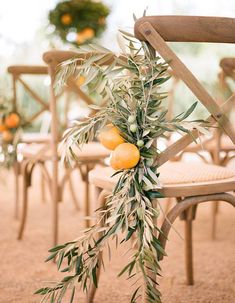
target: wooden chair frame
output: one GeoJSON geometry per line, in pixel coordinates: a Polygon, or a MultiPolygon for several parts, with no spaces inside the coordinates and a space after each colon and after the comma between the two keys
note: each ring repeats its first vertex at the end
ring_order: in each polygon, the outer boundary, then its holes
{"type": "MultiPolygon", "coordinates": [[[[35,121],[40,115],[49,110],[49,103],[42,98],[39,94],[34,91],[23,77],[23,76],[27,75],[42,76],[46,76],[48,73],[46,66],[30,65],[13,65],[8,67],[8,72],[12,75],[13,93],[13,97],[12,101],[13,105],[13,110],[18,111],[19,107],[18,101],[17,86],[19,84],[21,84],[26,92],[30,95],[36,104],[39,104],[41,108],[35,113],[27,119],[27,123],[31,123],[35,121]]],[[[15,182],[15,206],[14,215],[17,220],[19,217],[19,176],[21,173],[20,163],[17,160],[14,164],[15,182]]],[[[33,142],[38,141],[36,142],[45,143],[49,141],[45,138],[36,138],[38,139],[32,138],[33,142]]],[[[44,200],[44,183],[42,178],[41,182],[42,196],[44,200]]],[[[26,143],[31,143],[32,141],[28,142],[28,139],[26,143]]],[[[25,142],[23,137],[23,143],[25,142]]]]}
{"type": "MultiPolygon", "coordinates": [[[[42,146],[40,150],[32,157],[24,159],[22,163],[16,162],[14,166],[15,178],[16,179],[15,186],[16,193],[15,198],[15,217],[18,218],[19,208],[19,177],[21,173],[23,177],[23,202],[22,213],[18,235],[18,239],[22,238],[25,226],[27,216],[28,200],[28,190],[31,185],[32,173],[36,165],[40,166],[42,175],[41,183],[42,185],[42,199],[45,199],[44,184],[44,180],[47,180],[48,187],[51,193],[53,175],[51,176],[48,170],[44,164],[48,159],[44,157],[44,153],[50,148],[51,139],[42,140],[37,138],[31,138],[25,142],[23,137],[23,143],[40,143],[42,146]]],[[[44,112],[50,110],[51,102],[45,102],[38,93],[37,94],[23,78],[24,75],[48,75],[48,66],[36,66],[19,65],[15,66],[9,66],[8,71],[12,75],[13,81],[13,109],[17,110],[19,107],[18,103],[17,86],[18,81],[36,102],[41,105],[41,109],[39,110],[28,119],[27,122],[31,123],[39,117],[44,112]]],[[[59,188],[57,185],[58,198],[60,202],[62,198],[63,189],[67,181],[69,186],[69,187],[75,207],[78,211],[80,208],[72,183],[71,176],[70,176],[72,169],[66,168],[64,175],[59,183],[59,188]]],[[[84,100],[84,98],[91,103],[91,101],[80,89],[80,95],[84,100]]],[[[75,83],[72,88],[77,93],[79,92],[75,83]]],[[[82,170],[81,173],[83,180],[86,170],[82,170]]],[[[54,244],[57,241],[54,235],[54,244]]],[[[66,94],[70,89],[65,89],[66,94]]],[[[63,92],[56,97],[59,98],[63,92]]],[[[66,104],[69,102],[66,98],[66,104]]],[[[65,109],[68,109],[67,104],[65,109]]]]}
{"type": "MultiPolygon", "coordinates": [[[[135,23],[135,35],[139,40],[147,42],[149,46],[153,51],[157,51],[169,64],[176,76],[181,79],[208,110],[211,114],[207,121],[212,125],[217,122],[222,129],[231,139],[235,144],[235,135],[233,132],[231,124],[226,115],[226,102],[220,107],[191,72],[171,49],[166,42],[168,41],[183,42],[207,42],[230,43],[235,43],[235,37],[233,29],[235,26],[235,19],[229,18],[187,16],[151,16],[138,19],[135,23]]],[[[158,237],[165,249],[166,239],[172,224],[178,216],[185,220],[186,267],[187,283],[190,285],[194,284],[193,271],[192,229],[192,222],[195,218],[197,205],[204,202],[213,201],[224,201],[235,206],[235,197],[226,191],[235,191],[235,180],[229,184],[222,185],[217,182],[210,184],[200,184],[196,185],[191,188],[179,188],[177,196],[178,204],[171,209],[161,227],[162,232],[158,237]],[[166,238],[161,235],[166,235],[166,238]]],[[[159,167],[172,158],[173,158],[180,152],[184,150],[193,140],[191,136],[187,134],[170,146],[158,156],[155,162],[159,167]]],[[[97,175],[97,181],[91,173],[90,179],[97,186],[103,189],[99,195],[101,204],[105,203],[105,198],[115,184],[107,184],[106,179],[99,179],[99,175],[97,175]]],[[[93,302],[95,290],[93,285],[87,299],[89,303],[93,302]]],[[[167,197],[169,197],[170,191],[164,188],[160,191],[167,197]]],[[[193,132],[194,139],[198,137],[198,133],[195,129],[193,132]]],[[[235,98],[234,94],[227,102],[233,102],[235,98]]],[[[162,260],[163,256],[159,254],[158,259],[162,260]]]]}
{"type": "MultiPolygon", "coordinates": [[[[52,151],[52,160],[53,164],[52,169],[52,189],[53,211],[53,233],[54,243],[57,244],[58,232],[58,167],[58,155],[57,150],[59,134],[58,133],[58,127],[56,102],[56,98],[54,87],[56,74],[58,69],[58,65],[63,62],[72,58],[82,59],[78,60],[77,65],[81,64],[84,62],[81,60],[88,57],[84,57],[82,55],[72,51],[59,51],[55,50],[44,53],[43,58],[44,62],[48,65],[48,71],[51,78],[50,94],[51,96],[50,106],[50,110],[52,114],[52,126],[51,130],[53,139],[51,143],[52,151]]],[[[90,203],[89,186],[88,177],[89,171],[93,168],[95,164],[100,163],[101,159],[97,159],[86,161],[85,159],[81,159],[81,164],[78,164],[77,168],[79,169],[82,179],[85,185],[85,215],[88,216],[90,215],[90,203]]],[[[67,87],[78,95],[82,99],[88,104],[93,104],[92,99],[82,91],[76,82],[75,78],[72,75],[67,81],[67,87]]],[[[113,57],[102,63],[104,66],[113,63],[113,57]]],[[[90,222],[87,219],[86,223],[86,227],[89,227],[90,222]]]]}

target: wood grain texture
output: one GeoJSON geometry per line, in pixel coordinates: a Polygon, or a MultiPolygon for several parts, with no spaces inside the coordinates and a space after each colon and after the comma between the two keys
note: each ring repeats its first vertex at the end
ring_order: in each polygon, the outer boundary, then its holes
{"type": "Polygon", "coordinates": [[[153,27],[162,37],[165,41],[184,42],[210,42],[231,43],[235,43],[235,18],[213,17],[191,16],[179,16],[149,16],[141,18],[136,21],[134,29],[136,37],[140,40],[146,40],[146,38],[140,30],[140,26],[145,22],[149,22],[153,27]]]}
{"type": "Polygon", "coordinates": [[[216,102],[200,83],[197,79],[192,73],[178,57],[171,49],[164,40],[148,21],[140,24],[139,31],[144,35],[146,39],[150,44],[169,64],[169,65],[179,78],[181,79],[208,110],[212,115],[214,119],[218,122],[220,126],[231,139],[235,145],[235,135],[231,124],[228,119],[226,115],[216,102]]]}
{"type": "Polygon", "coordinates": [[[42,75],[40,74],[45,75],[48,73],[47,68],[47,66],[29,65],[12,65],[7,68],[7,70],[8,72],[14,75],[29,74],[42,75]]]}

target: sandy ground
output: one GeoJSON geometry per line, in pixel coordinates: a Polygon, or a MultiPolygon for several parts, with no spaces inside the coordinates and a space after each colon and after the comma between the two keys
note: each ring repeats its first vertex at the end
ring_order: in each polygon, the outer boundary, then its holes
{"type": "MultiPolygon", "coordinates": [[[[197,217],[194,227],[194,252],[195,286],[186,286],[185,281],[184,258],[184,241],[172,230],[167,247],[168,257],[162,262],[163,276],[160,280],[161,289],[163,296],[163,303],[230,303],[235,302],[235,247],[234,243],[235,225],[235,213],[231,206],[222,204],[218,215],[217,241],[210,240],[211,215],[211,204],[199,206],[197,217]]],[[[58,280],[63,274],[58,274],[53,263],[43,263],[47,255],[47,251],[51,246],[51,206],[49,202],[42,204],[38,181],[38,177],[34,177],[34,183],[30,193],[29,214],[24,239],[20,241],[15,240],[19,222],[13,218],[14,202],[14,194],[13,179],[11,173],[6,173],[0,177],[5,180],[5,184],[0,184],[0,303],[33,303],[40,302],[40,297],[33,295],[34,290],[45,285],[45,281],[58,280]]],[[[112,244],[113,249],[112,262],[106,261],[106,271],[102,273],[99,288],[95,299],[95,303],[129,302],[131,289],[125,278],[116,278],[117,274],[127,261],[123,255],[128,247],[124,246],[116,250],[112,244]]],[[[60,206],[60,243],[68,241],[76,237],[83,224],[83,211],[75,211],[69,192],[67,190],[65,200],[60,206]]],[[[80,200],[82,201],[83,185],[78,176],[74,176],[77,182],[76,187],[80,200]]],[[[183,237],[183,222],[178,220],[175,224],[176,229],[183,237]]],[[[77,302],[85,302],[83,294],[79,292],[77,302]]],[[[65,303],[70,301],[64,300],[65,303]]]]}

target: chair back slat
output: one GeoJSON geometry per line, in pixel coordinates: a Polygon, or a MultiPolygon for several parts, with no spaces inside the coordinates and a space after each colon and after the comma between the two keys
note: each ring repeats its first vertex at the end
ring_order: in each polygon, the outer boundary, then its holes
{"type": "Polygon", "coordinates": [[[208,42],[231,43],[235,43],[235,19],[233,18],[214,17],[192,16],[149,16],[138,19],[135,24],[135,36],[140,40],[145,40],[146,38],[140,30],[140,25],[146,22],[150,23],[154,29],[158,32],[165,41],[184,42],[208,42]]]}
{"type": "MultiPolygon", "coordinates": [[[[158,158],[157,161],[158,166],[160,166],[169,160],[173,159],[175,156],[183,150],[190,144],[199,137],[199,132],[196,130],[192,130],[191,135],[187,134],[182,137],[178,140],[172,144],[161,153],[158,158]]],[[[227,107],[227,104],[231,102],[231,103],[235,103],[235,94],[233,94],[229,99],[222,104],[222,108],[227,112],[229,111],[229,107],[227,107]]],[[[211,125],[216,121],[210,116],[206,121],[211,125]]]]}
{"type": "MultiPolygon", "coordinates": [[[[235,36],[234,32],[235,24],[235,19],[229,18],[205,17],[183,16],[152,16],[138,19],[135,24],[135,35],[138,39],[146,41],[150,47],[159,53],[162,58],[168,62],[174,74],[183,81],[199,100],[207,109],[211,115],[207,120],[211,126],[217,122],[235,145],[235,135],[231,124],[226,114],[227,106],[229,102],[234,102],[235,96],[233,95],[220,107],[217,103],[192,73],[172,50],[165,41],[194,42],[217,42],[221,43],[226,42],[235,43],[235,36]]],[[[164,151],[160,154],[156,160],[157,165],[161,165],[185,149],[194,139],[188,134],[171,145],[164,151]]],[[[198,138],[199,134],[197,130],[193,130],[192,134],[194,138],[198,138]]]]}
{"type": "Polygon", "coordinates": [[[175,74],[185,83],[194,94],[208,110],[223,129],[235,144],[235,135],[232,126],[229,121],[227,117],[223,111],[216,102],[205,89],[200,83],[197,79],[185,65],[171,49],[158,33],[149,22],[146,22],[139,25],[139,30],[150,44],[151,44],[165,60],[169,62],[170,67],[174,70],[175,74]]]}
{"type": "Polygon", "coordinates": [[[20,110],[19,107],[19,100],[17,90],[18,87],[17,84],[20,83],[24,89],[24,91],[28,93],[32,98],[32,99],[35,103],[39,105],[39,108],[35,113],[28,117],[24,117],[27,123],[31,123],[35,121],[40,115],[48,111],[49,110],[49,106],[47,101],[46,101],[41,97],[39,93],[36,93],[31,84],[27,83],[24,77],[29,75],[36,76],[47,76],[48,74],[48,70],[46,66],[22,65],[15,65],[13,66],[9,66],[8,68],[8,72],[12,75],[13,85],[13,110],[17,110],[16,111],[20,110]]]}

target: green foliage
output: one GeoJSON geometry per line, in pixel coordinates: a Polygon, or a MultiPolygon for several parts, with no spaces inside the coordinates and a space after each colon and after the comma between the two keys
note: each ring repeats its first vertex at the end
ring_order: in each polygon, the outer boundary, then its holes
{"type": "Polygon", "coordinates": [[[106,105],[102,108],[96,106],[97,113],[84,122],[77,122],[65,132],[63,140],[60,147],[63,157],[71,163],[78,160],[76,156],[76,149],[96,137],[100,129],[108,122],[116,126],[125,140],[138,146],[141,156],[140,160],[136,167],[129,169],[116,171],[113,176],[117,176],[118,180],[112,193],[108,198],[105,206],[97,210],[97,223],[87,230],[75,241],[50,249],[51,253],[47,260],[56,259],[58,270],[68,273],[62,281],[51,287],[46,287],[36,291],[44,297],[43,302],[60,302],[66,291],[72,286],[71,302],[73,301],[75,289],[74,284],[79,283],[84,291],[87,291],[91,283],[98,287],[97,271],[104,263],[101,257],[101,252],[109,245],[109,240],[115,238],[119,244],[130,240],[134,241],[128,264],[122,269],[119,275],[126,274],[136,287],[132,295],[130,302],[134,303],[139,301],[145,290],[148,303],[161,302],[161,295],[153,276],[160,275],[161,270],[157,256],[166,254],[158,238],[159,229],[156,225],[156,220],[159,215],[158,198],[162,198],[158,169],[155,161],[160,153],[156,146],[156,139],[168,132],[191,133],[187,125],[204,129],[197,121],[185,121],[196,107],[196,102],[185,112],[167,121],[167,110],[164,105],[167,94],[160,92],[160,88],[169,78],[167,71],[168,65],[160,57],[156,57],[152,49],[144,43],[139,44],[130,34],[123,33],[119,40],[123,55],[119,57],[107,49],[96,45],[83,46],[78,50],[78,54],[87,55],[81,65],[76,66],[76,59],[63,63],[57,78],[58,84],[62,86],[71,73],[76,73],[78,77],[82,74],[86,76],[85,86],[89,86],[100,95],[106,105]],[[105,62],[110,62],[106,66],[105,62]]]}
{"type": "MultiPolygon", "coordinates": [[[[55,33],[59,35],[64,42],[68,42],[67,37],[67,33],[76,33],[79,35],[83,30],[88,28],[94,30],[94,37],[99,37],[106,28],[106,18],[109,14],[110,11],[108,7],[100,2],[96,2],[89,0],[67,0],[58,3],[54,9],[50,11],[49,16],[49,20],[51,24],[55,26],[55,33]],[[62,19],[64,15],[70,16],[71,20],[68,24],[64,23],[62,19]]],[[[88,38],[83,40],[85,41],[79,40],[75,41],[72,43],[76,46],[85,43],[90,42],[93,37],[88,38]]]]}

